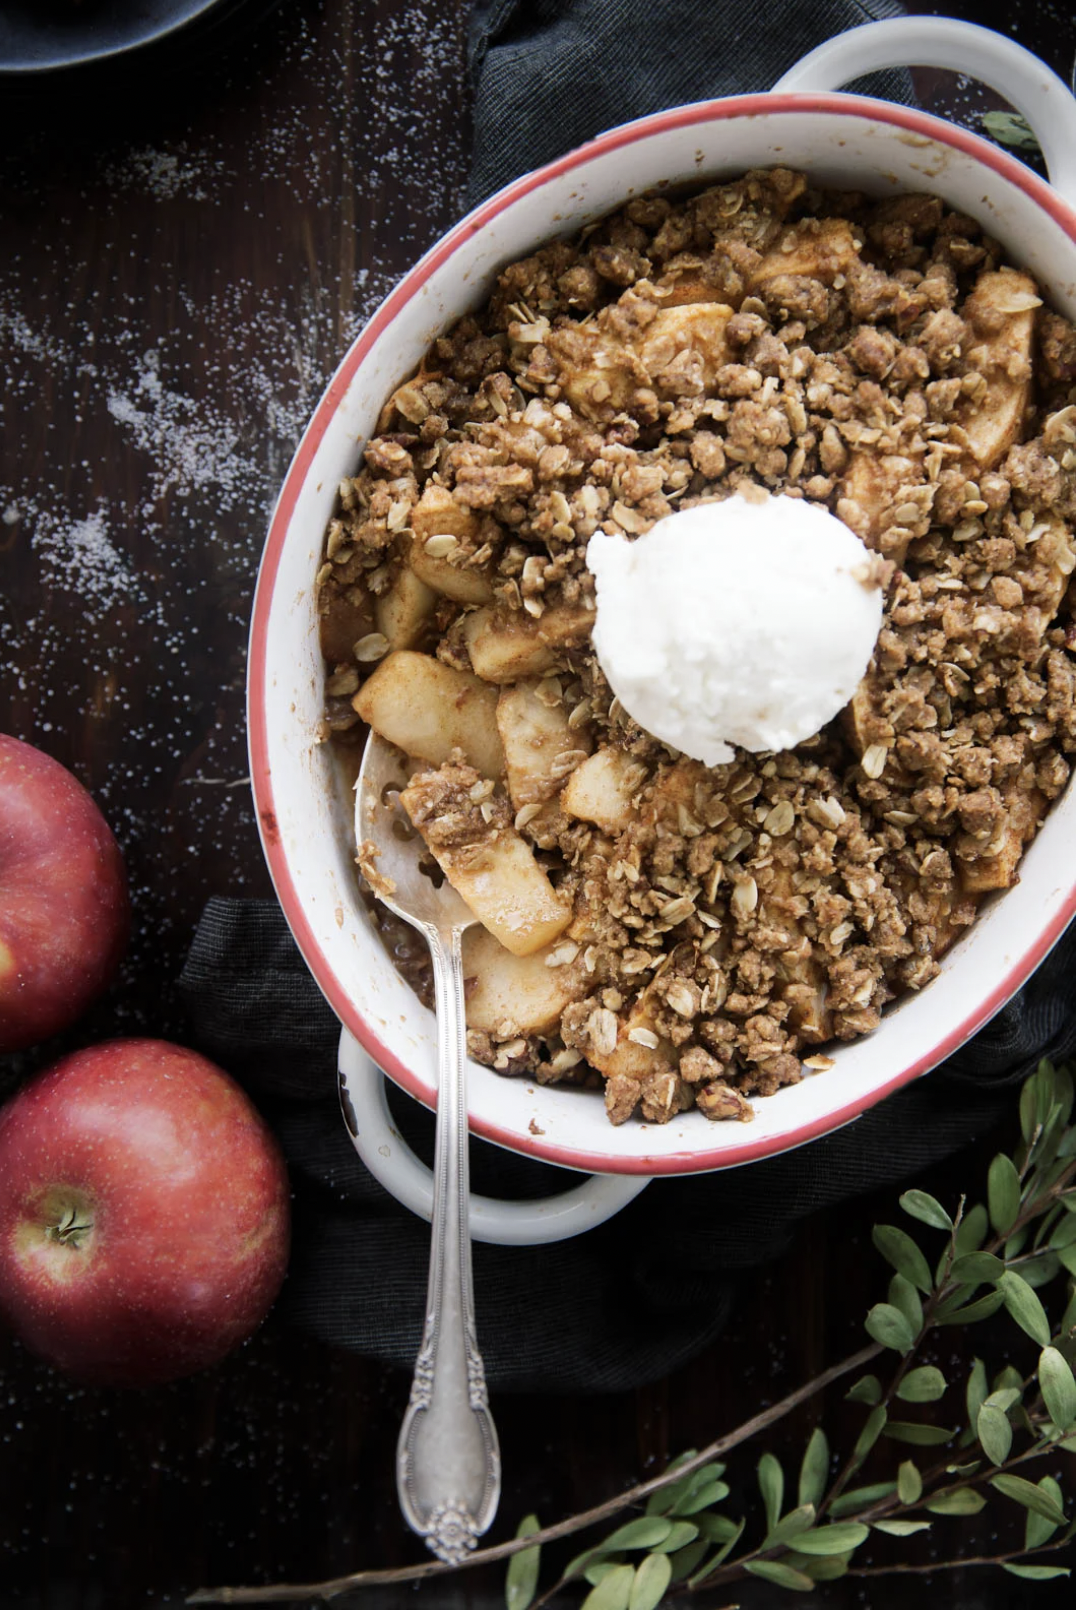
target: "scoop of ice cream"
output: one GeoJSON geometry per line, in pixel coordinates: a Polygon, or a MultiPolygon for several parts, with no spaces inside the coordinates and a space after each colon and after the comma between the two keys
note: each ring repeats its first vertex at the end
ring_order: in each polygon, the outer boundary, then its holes
{"type": "Polygon", "coordinates": [[[882,621],[882,593],[873,556],[844,523],[819,506],[797,498],[762,494],[749,500],[739,495],[673,513],[633,541],[596,532],[588,545],[587,562],[596,579],[597,615],[593,638],[597,656],[612,689],[630,715],[653,736],[710,766],[733,759],[733,743],[753,752],[785,750],[815,734],[849,702],[868,665],[882,621]]]}

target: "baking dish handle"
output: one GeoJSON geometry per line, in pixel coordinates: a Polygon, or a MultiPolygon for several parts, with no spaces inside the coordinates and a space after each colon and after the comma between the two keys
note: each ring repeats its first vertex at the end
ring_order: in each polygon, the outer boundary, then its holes
{"type": "MultiPolygon", "coordinates": [[[[338,1058],[340,1103],[353,1145],[369,1171],[397,1200],[421,1217],[431,1220],[434,1176],[401,1137],[388,1106],[385,1076],[348,1030],[342,1030],[338,1058]]],[[[510,1245],[530,1245],[565,1240],[604,1222],[637,1196],[649,1182],[648,1175],[588,1175],[580,1185],[548,1198],[508,1202],[472,1194],[470,1201],[470,1229],[473,1240],[510,1245]]]]}
{"type": "Polygon", "coordinates": [[[914,16],[871,23],[840,33],[805,56],[772,87],[774,93],[834,90],[872,71],[896,67],[919,66],[948,69],[981,81],[1001,94],[1027,120],[1041,147],[1051,184],[1069,205],[1076,205],[1076,101],[1062,80],[1036,56],[1012,40],[992,30],[954,18],[914,16]]]}

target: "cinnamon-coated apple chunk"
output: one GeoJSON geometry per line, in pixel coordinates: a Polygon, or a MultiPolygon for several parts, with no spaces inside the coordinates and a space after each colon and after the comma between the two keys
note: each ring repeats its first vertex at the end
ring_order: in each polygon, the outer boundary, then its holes
{"type": "Polygon", "coordinates": [[[529,847],[512,825],[510,803],[472,768],[461,763],[462,757],[455,757],[438,771],[418,773],[400,796],[400,801],[447,879],[485,928],[514,956],[527,956],[553,941],[566,928],[572,917],[571,902],[555,890],[529,847]]]}
{"type": "Polygon", "coordinates": [[[502,689],[497,702],[497,724],[505,754],[508,790],[515,808],[547,802],[560,790],[573,767],[589,753],[591,746],[589,730],[581,726],[574,729],[569,725],[569,711],[550,680],[526,679],[502,689]]]}
{"type": "Polygon", "coordinates": [[[521,611],[489,606],[473,611],[464,622],[464,637],[475,673],[485,681],[502,684],[546,673],[562,662],[564,650],[587,642],[596,614],[588,605],[554,605],[538,617],[521,611]]]}
{"type": "Polygon", "coordinates": [[[609,748],[600,750],[583,761],[572,773],[561,795],[560,804],[565,814],[594,824],[610,835],[621,833],[638,815],[633,799],[646,779],[646,769],[627,752],[609,748]]]}
{"type": "Polygon", "coordinates": [[[410,567],[404,566],[388,590],[376,600],[375,615],[377,627],[393,651],[412,649],[420,639],[430,619],[437,595],[410,567]]]}
{"type": "Polygon", "coordinates": [[[452,751],[458,748],[483,776],[496,778],[504,774],[504,756],[496,722],[497,691],[469,673],[449,667],[434,657],[402,649],[383,659],[352,700],[353,708],[374,731],[412,757],[437,765],[444,763],[452,751]]]}
{"type": "Polygon", "coordinates": [[[705,390],[712,389],[719,369],[728,362],[731,355],[726,340],[726,327],[734,312],[730,306],[712,300],[685,302],[663,306],[636,342],[635,349],[650,378],[662,389],[662,376],[671,365],[675,374],[679,375],[685,353],[699,364],[698,377],[705,390]]]}
{"type": "Polygon", "coordinates": [[[488,571],[483,567],[458,563],[463,543],[470,543],[472,553],[480,543],[480,521],[473,511],[457,502],[448,490],[436,484],[429,484],[411,512],[412,541],[408,557],[409,568],[433,591],[465,604],[485,604],[493,597],[488,571]]]}
{"type": "Polygon", "coordinates": [[[958,414],[966,435],[969,452],[979,470],[993,469],[1021,436],[1031,393],[1033,336],[1035,312],[1042,304],[1031,276],[1007,267],[982,274],[961,310],[969,328],[969,349],[965,354],[985,383],[958,414]]]}
{"type": "Polygon", "coordinates": [[[587,993],[587,976],[582,964],[580,946],[560,939],[524,957],[511,953],[483,926],[474,926],[463,936],[463,961],[466,996],[466,1018],[468,1026],[504,1038],[520,1035],[548,1033],[556,1028],[564,1008],[587,993]]]}
{"type": "Polygon", "coordinates": [[[848,272],[858,259],[858,248],[852,225],[845,219],[831,218],[819,221],[806,220],[783,231],[775,246],[769,249],[751,273],[749,286],[754,289],[779,276],[805,276],[831,286],[835,278],[848,272]]]}

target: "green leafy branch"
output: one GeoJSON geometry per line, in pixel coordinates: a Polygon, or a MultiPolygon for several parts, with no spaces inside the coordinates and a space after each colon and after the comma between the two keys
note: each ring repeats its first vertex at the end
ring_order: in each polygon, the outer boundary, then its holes
{"type": "MultiPolygon", "coordinates": [[[[837,1577],[932,1572],[975,1564],[995,1566],[1031,1582],[1070,1574],[1054,1557],[1067,1549],[1076,1531],[1055,1473],[1033,1481],[1021,1472],[1034,1461],[1076,1453],[1076,1173],[1076,1128],[1072,1127],[1073,1083],[1069,1073],[1044,1062],[1025,1084],[1020,1097],[1021,1140],[1013,1155],[998,1154],[989,1167],[985,1201],[950,1212],[931,1195],[912,1189],[899,1202],[914,1227],[876,1225],[873,1243],[892,1270],[885,1301],[872,1306],[864,1324],[871,1344],[703,1449],[682,1454],[662,1474],[578,1515],[542,1529],[533,1514],[522,1522],[515,1539],[471,1554],[464,1567],[508,1558],[507,1610],[537,1610],[564,1593],[584,1591],[579,1610],[653,1610],[680,1597],[752,1577],[801,1594],[837,1577]],[[813,1429],[799,1465],[793,1503],[781,1460],[767,1451],[756,1466],[762,1522],[727,1514],[726,1455],[774,1425],[841,1378],[890,1358],[890,1372],[859,1374],[845,1398],[866,1410],[857,1438],[837,1467],[823,1426],[813,1429]],[[921,1356],[926,1341],[942,1329],[974,1325],[1003,1314],[1038,1351],[1026,1373],[1009,1364],[993,1372],[976,1357],[955,1411],[956,1384],[921,1356]],[[1024,1513],[1023,1546],[930,1562],[863,1558],[868,1543],[882,1547],[976,1516],[989,1504],[1024,1513]],[[543,1546],[619,1518],[616,1528],[576,1557],[539,1593],[543,1546]],[[893,1444],[906,1451],[895,1476],[864,1482],[867,1466],[893,1444]],[[1065,1305],[1055,1326],[1040,1292],[1065,1305]],[[944,1238],[931,1257],[920,1243],[926,1231],[944,1238]],[[945,1402],[947,1423],[934,1423],[930,1406],[945,1402]]],[[[201,1590],[189,1602],[249,1603],[335,1597],[377,1583],[415,1581],[457,1569],[432,1562],[396,1570],[361,1572],[319,1584],[201,1590]]]]}

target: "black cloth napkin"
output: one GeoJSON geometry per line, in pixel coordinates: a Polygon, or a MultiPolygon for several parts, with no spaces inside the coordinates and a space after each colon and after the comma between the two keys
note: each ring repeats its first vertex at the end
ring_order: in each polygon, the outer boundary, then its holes
{"type": "MultiPolygon", "coordinates": [[[[474,147],[468,195],[472,205],[522,173],[541,165],[610,127],[668,107],[721,96],[766,91],[805,54],[834,35],[861,24],[905,14],[895,0],[667,0],[477,0],[470,34],[470,62],[474,88],[474,147]]],[[[872,75],[848,88],[905,102],[911,98],[910,80],[903,71],[872,75]]]]}
{"type": "MultiPolygon", "coordinates": [[[[1076,936],[1069,932],[1016,999],[950,1061],[831,1136],[772,1160],[716,1174],[655,1181],[613,1221],[572,1241],[532,1249],[475,1245],[474,1268],[480,1338],[491,1383],[502,1388],[590,1392],[624,1389],[661,1376],[694,1354],[719,1332],[733,1310],[736,1273],[770,1260],[786,1246],[800,1220],[818,1209],[904,1179],[980,1137],[1014,1101],[1010,1090],[1045,1054],[1061,1061],[1076,1048],[1076,936]]],[[[336,1100],[336,1055],[340,1027],[308,972],[275,903],[215,899],[206,908],[180,981],[197,1046],[235,1074],[261,1105],[285,1145],[295,1192],[296,1244],[283,1300],[285,1315],[327,1341],[410,1367],[419,1345],[428,1261],[429,1227],[398,1205],[368,1174],[352,1149],[336,1100]]],[[[574,1176],[472,1139],[471,1168],[474,1189],[494,1196],[535,1197],[565,1189],[574,1176]]],[[[433,1118],[409,1097],[395,1095],[394,1114],[411,1146],[429,1161],[433,1151],[433,1118]]]]}
{"type": "MultiPolygon", "coordinates": [[[[474,1260],[480,1339],[493,1386],[571,1391],[620,1390],[660,1377],[703,1347],[724,1326],[734,1305],[736,1273],[770,1260],[786,1245],[804,1215],[914,1174],[982,1134],[1013,1100],[1008,1090],[1045,1054],[1066,1057],[1076,1045],[1076,936],[1065,939],[1017,1000],[948,1064],[831,1137],[772,1161],[715,1175],[656,1181],[616,1219],[580,1238],[545,1248],[475,1247],[474,1260]]],[[[213,900],[204,915],[181,980],[195,1043],[243,1080],[275,1124],[287,1152],[296,1195],[296,1241],[284,1312],[325,1339],[410,1368],[421,1337],[428,1255],[429,1229],[391,1199],[358,1163],[335,1098],[338,1026],[307,971],[275,903],[213,900]]],[[[605,128],[661,107],[727,93],[764,90],[808,49],[844,28],[901,12],[891,0],[739,0],[486,0],[475,11],[470,51],[475,93],[475,148],[471,201],[605,128]]],[[[471,1142],[474,1189],[499,1196],[536,1196],[564,1189],[571,1176],[480,1142],[471,1142]]],[[[395,1097],[399,1125],[419,1154],[432,1157],[432,1120],[413,1100],[395,1097]]],[[[868,82],[868,91],[909,99],[907,76],[893,73],[868,82]]]]}

